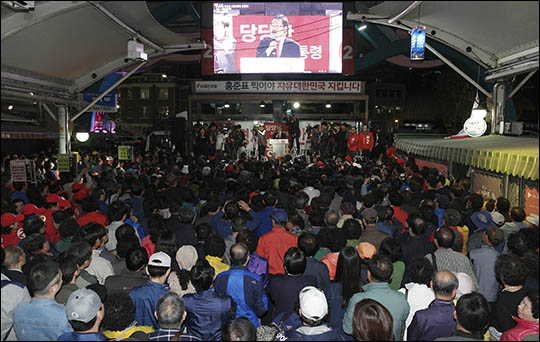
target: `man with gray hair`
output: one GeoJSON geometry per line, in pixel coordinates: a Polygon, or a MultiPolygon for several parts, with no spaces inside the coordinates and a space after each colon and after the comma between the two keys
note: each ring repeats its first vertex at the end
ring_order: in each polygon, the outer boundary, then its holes
{"type": "Polygon", "coordinates": [[[325,213],[325,220],[324,218],[325,223],[328,228],[337,228],[337,224],[339,221],[339,213],[334,210],[330,210],[325,213]]]}
{"type": "Polygon", "coordinates": [[[447,271],[437,271],[433,276],[430,284],[435,294],[435,299],[426,309],[417,311],[408,329],[407,341],[432,341],[438,338],[451,336],[456,327],[456,323],[454,317],[455,308],[453,303],[459,284],[457,277],[451,272],[447,271]]]}
{"type": "Polygon", "coordinates": [[[159,329],[157,331],[150,334],[148,336],[151,341],[171,341],[176,335],[180,335],[178,341],[199,341],[200,339],[194,336],[188,335],[182,335],[181,330],[181,326],[187,315],[183,299],[177,294],[173,292],[167,292],[161,296],[157,303],[155,315],[159,325],[159,329]]]}

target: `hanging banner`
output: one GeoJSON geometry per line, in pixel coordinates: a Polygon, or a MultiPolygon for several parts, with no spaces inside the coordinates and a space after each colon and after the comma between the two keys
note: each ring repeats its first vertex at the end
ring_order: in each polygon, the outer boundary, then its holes
{"type": "Polygon", "coordinates": [[[365,94],[365,82],[361,81],[196,81],[194,85],[196,93],[259,93],[264,92],[265,94],[278,93],[323,93],[346,94],[365,94]]]}
{"type": "Polygon", "coordinates": [[[493,199],[495,200],[503,195],[503,185],[502,178],[497,176],[490,175],[486,173],[482,173],[477,171],[473,171],[472,176],[472,192],[478,194],[482,196],[484,200],[489,199],[493,199]]]}
{"type": "Polygon", "coordinates": [[[413,60],[424,60],[425,49],[426,27],[421,25],[420,27],[416,26],[413,29],[411,36],[411,40],[410,59],[413,60]]]}
{"type": "Polygon", "coordinates": [[[416,158],[415,161],[417,166],[421,169],[424,167],[432,168],[436,168],[438,170],[438,174],[441,175],[448,176],[448,166],[443,164],[429,161],[416,158]]]}

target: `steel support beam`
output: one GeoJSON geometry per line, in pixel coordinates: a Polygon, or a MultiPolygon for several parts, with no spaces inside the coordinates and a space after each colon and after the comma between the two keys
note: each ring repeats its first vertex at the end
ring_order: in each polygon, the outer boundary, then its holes
{"type": "Polygon", "coordinates": [[[518,85],[518,86],[514,88],[510,94],[509,93],[508,99],[511,99],[523,86],[536,72],[538,70],[533,70],[535,71],[531,71],[518,85]]]}
{"type": "Polygon", "coordinates": [[[128,78],[145,64],[146,64],[146,61],[144,61],[131,71],[120,79],[110,87],[78,113],[71,119],[72,123],[74,121],[82,115],[95,104],[124,81],[128,78]]]}
{"type": "Polygon", "coordinates": [[[55,116],[48,106],[44,103],[40,103],[40,104],[46,111],[51,117],[54,121],[58,122],[58,118],[56,117],[55,116]]]}
{"type": "Polygon", "coordinates": [[[398,20],[407,14],[422,3],[424,1],[415,1],[411,4],[405,9],[400,13],[394,17],[388,20],[388,23],[391,24],[398,20]]]}
{"type": "Polygon", "coordinates": [[[69,149],[69,126],[68,111],[65,106],[59,106],[58,109],[59,136],[59,154],[67,154],[69,149]]]}
{"type": "Polygon", "coordinates": [[[506,94],[507,90],[507,86],[504,82],[500,82],[495,84],[493,89],[494,107],[492,111],[492,117],[491,134],[504,134],[504,127],[501,127],[501,122],[504,123],[504,118],[505,106],[507,99],[506,94]]]}
{"type": "Polygon", "coordinates": [[[492,94],[486,90],[480,85],[471,78],[465,73],[462,71],[455,65],[449,60],[441,54],[435,49],[430,45],[427,42],[425,45],[427,49],[433,53],[440,59],[448,65],[455,71],[464,78],[470,83],[483,93],[489,98],[492,98],[492,94]]]}

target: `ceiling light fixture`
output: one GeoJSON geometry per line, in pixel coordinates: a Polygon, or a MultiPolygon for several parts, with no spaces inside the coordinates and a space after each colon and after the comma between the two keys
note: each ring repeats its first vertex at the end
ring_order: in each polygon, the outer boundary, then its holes
{"type": "Polygon", "coordinates": [[[229,103],[225,103],[224,107],[227,108],[231,107],[230,106],[229,103]]]}
{"type": "Polygon", "coordinates": [[[259,105],[262,109],[263,107],[264,109],[265,105],[264,101],[261,101],[259,105]]]}
{"type": "Polygon", "coordinates": [[[330,108],[332,107],[331,103],[327,103],[325,107],[329,109],[330,108]]]}
{"type": "Polygon", "coordinates": [[[300,103],[298,102],[294,102],[293,104],[293,108],[296,109],[298,109],[300,107],[300,103]]]}

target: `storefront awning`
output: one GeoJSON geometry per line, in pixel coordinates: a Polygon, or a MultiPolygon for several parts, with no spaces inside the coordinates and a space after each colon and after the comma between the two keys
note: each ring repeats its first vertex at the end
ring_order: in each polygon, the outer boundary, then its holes
{"type": "Polygon", "coordinates": [[[535,181],[539,176],[539,138],[534,138],[499,136],[484,136],[486,137],[448,140],[441,138],[425,138],[397,137],[395,143],[397,149],[409,153],[438,160],[458,163],[478,168],[525,178],[535,181]]]}

